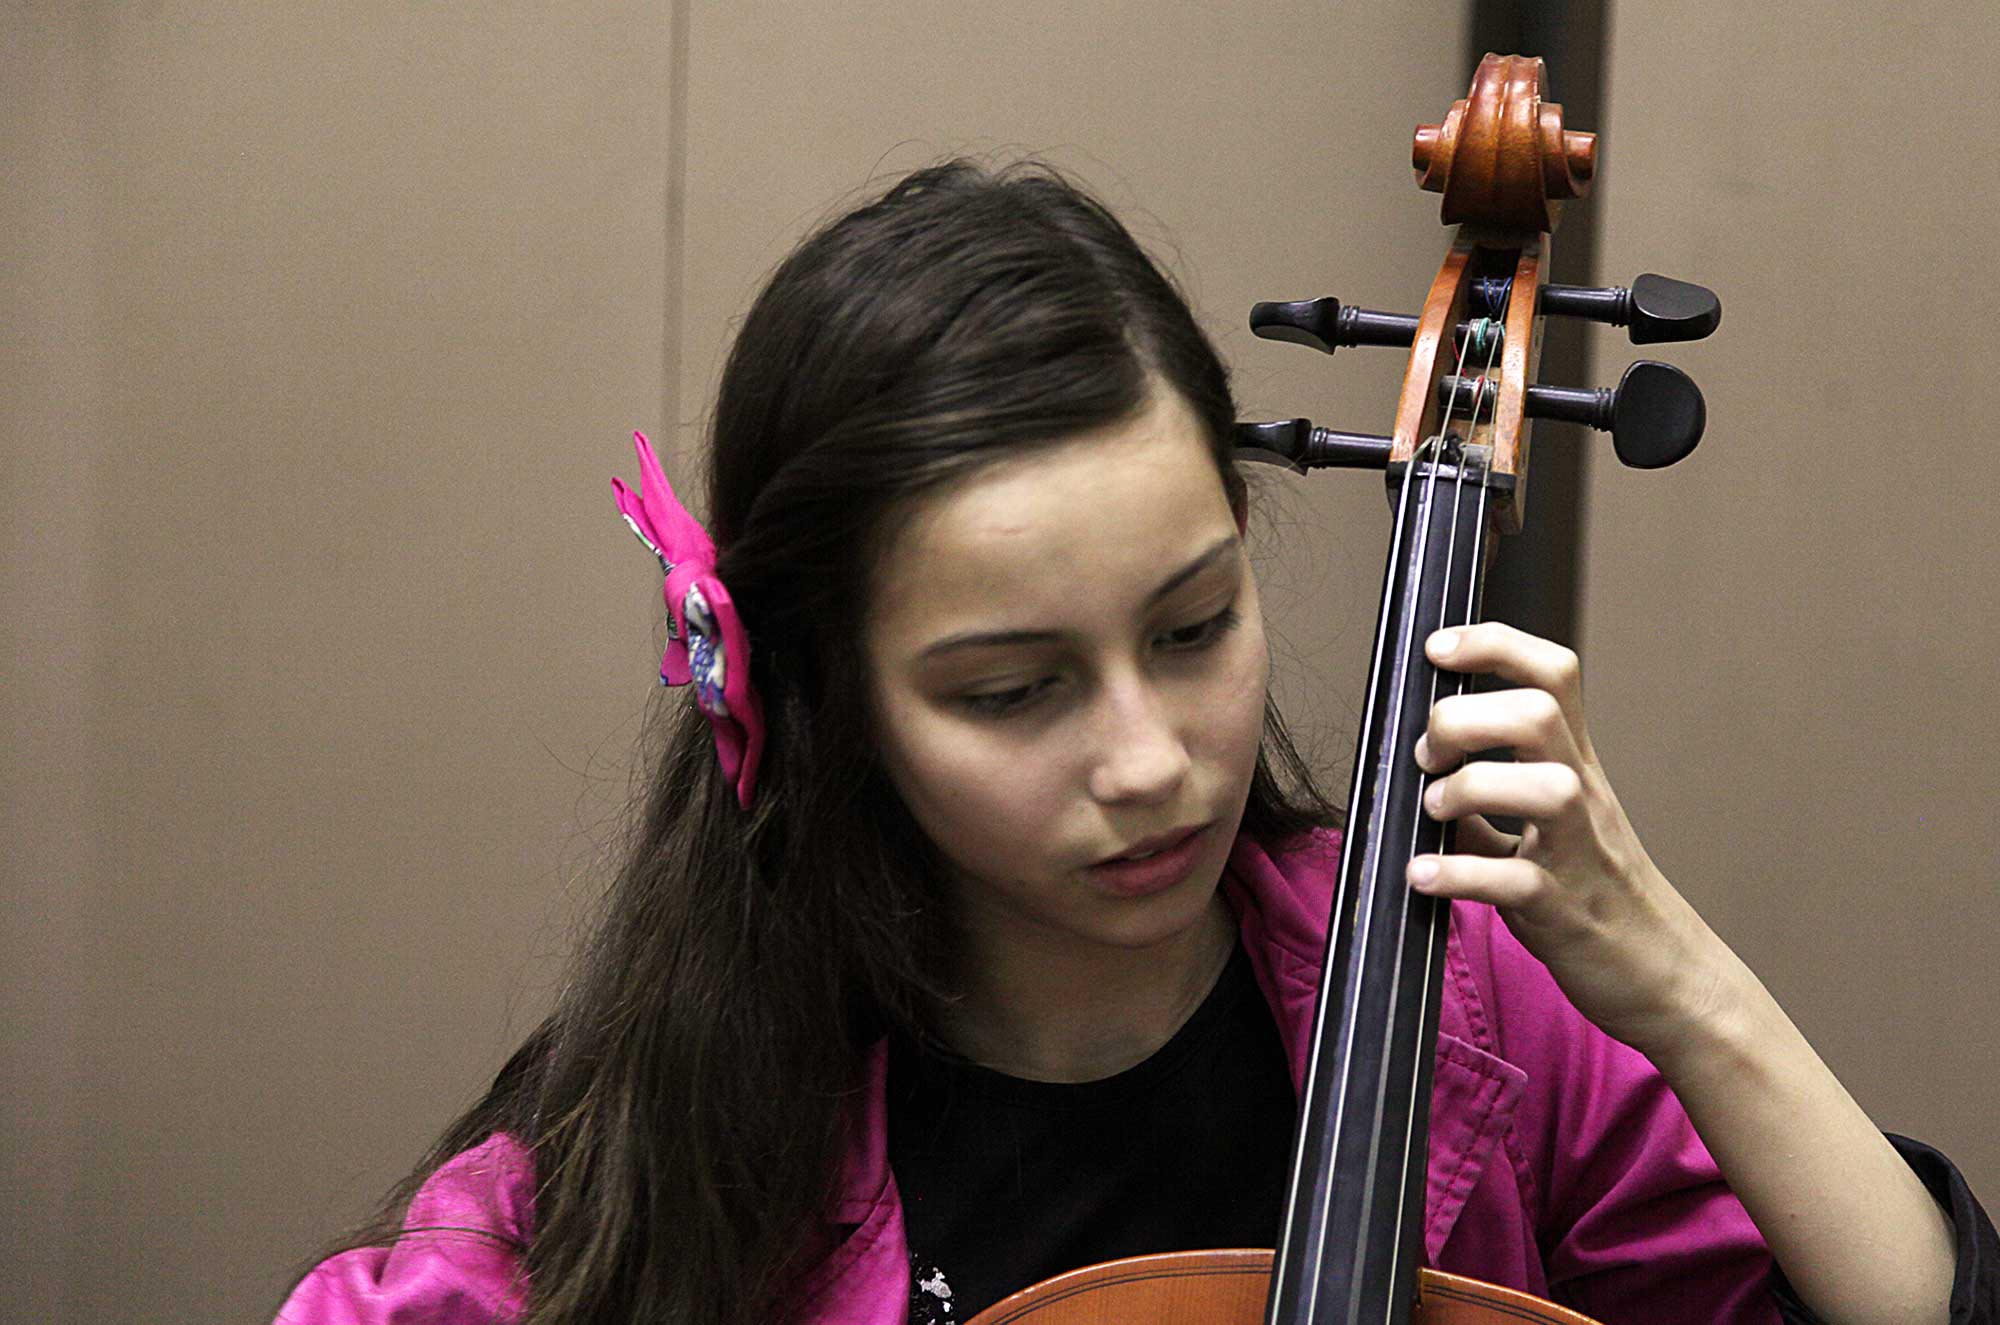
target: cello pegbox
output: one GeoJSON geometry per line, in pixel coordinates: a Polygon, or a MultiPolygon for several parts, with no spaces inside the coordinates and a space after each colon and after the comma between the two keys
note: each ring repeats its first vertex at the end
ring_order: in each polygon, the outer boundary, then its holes
{"type": "Polygon", "coordinates": [[[1512,479],[1495,489],[1490,518],[1501,532],[1520,529],[1526,500],[1529,432],[1524,410],[1526,387],[1533,382],[1539,356],[1535,298],[1503,298],[1495,309],[1475,293],[1483,285],[1527,294],[1541,289],[1548,253],[1548,233],[1557,222],[1561,202],[1585,194],[1595,173],[1596,138],[1564,130],[1560,105],[1541,101],[1543,62],[1533,57],[1486,55],[1466,97],[1453,105],[1441,124],[1418,127],[1412,157],[1422,187],[1443,193],[1442,219],[1459,229],[1424,305],[1398,404],[1391,463],[1410,460],[1427,437],[1451,434],[1489,450],[1492,474],[1512,479]],[[1439,390],[1440,378],[1458,374],[1487,377],[1495,386],[1490,406],[1468,413],[1458,410],[1456,392],[1439,390]],[[1455,330],[1484,307],[1503,324],[1502,334],[1480,342],[1485,355],[1458,354],[1465,342],[1455,330]]]}

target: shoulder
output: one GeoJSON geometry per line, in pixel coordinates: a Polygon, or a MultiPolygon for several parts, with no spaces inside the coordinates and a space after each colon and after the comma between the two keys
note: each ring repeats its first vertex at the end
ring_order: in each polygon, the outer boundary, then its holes
{"type": "Polygon", "coordinates": [[[510,1135],[497,1133],[439,1167],[411,1199],[399,1237],[390,1246],[353,1248],[322,1261],[297,1286],[277,1315],[277,1325],[385,1325],[393,1321],[420,1320],[438,1325],[497,1325],[519,1319],[527,1298],[520,1260],[532,1231],[535,1173],[532,1155],[510,1135]]]}

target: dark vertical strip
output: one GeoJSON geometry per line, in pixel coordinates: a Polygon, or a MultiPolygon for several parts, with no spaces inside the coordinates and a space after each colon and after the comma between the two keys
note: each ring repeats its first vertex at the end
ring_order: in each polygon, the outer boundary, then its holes
{"type": "MultiPolygon", "coordinates": [[[[1526,522],[1522,533],[1500,541],[1486,588],[1484,615],[1574,647],[1580,635],[1581,503],[1591,453],[1602,439],[1577,425],[1536,423],[1533,436],[1526,522]]],[[[1485,53],[1539,55],[1545,62],[1545,96],[1562,105],[1566,126],[1595,133],[1603,127],[1603,85],[1607,31],[1606,0],[1476,0],[1469,29],[1468,75],[1485,53]]],[[[1552,282],[1589,285],[1596,280],[1598,209],[1589,199],[1569,205],[1553,238],[1552,282]]],[[[1559,317],[1544,321],[1540,381],[1553,385],[1596,386],[1584,323],[1559,317]]]]}
{"type": "Polygon", "coordinates": [[[690,0],[674,0],[669,10],[669,45],[664,206],[663,351],[659,431],[666,446],[680,447],[680,404],[684,332],[685,231],[690,0]]]}

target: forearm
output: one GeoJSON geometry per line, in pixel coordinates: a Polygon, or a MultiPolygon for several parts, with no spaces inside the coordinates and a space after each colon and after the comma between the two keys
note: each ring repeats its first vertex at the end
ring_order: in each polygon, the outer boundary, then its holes
{"type": "Polygon", "coordinates": [[[1952,1225],[1922,1184],[1831,1072],[1753,973],[1718,942],[1714,981],[1704,998],[1708,1009],[1670,1047],[1648,1049],[1800,1297],[1830,1325],[1909,1325],[1946,1321],[1954,1270],[1952,1225]]]}

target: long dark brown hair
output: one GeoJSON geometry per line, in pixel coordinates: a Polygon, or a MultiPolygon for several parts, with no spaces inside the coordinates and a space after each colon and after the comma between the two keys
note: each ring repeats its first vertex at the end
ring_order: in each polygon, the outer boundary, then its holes
{"type": "MultiPolygon", "coordinates": [[[[1202,423],[1232,508],[1247,500],[1229,448],[1235,409],[1225,369],[1176,288],[1107,209],[1057,172],[1032,162],[996,170],[956,161],[920,171],[812,234],[778,267],[747,316],[727,362],[713,423],[708,505],[723,578],[747,626],[770,734],[752,811],[742,812],[718,767],[706,722],[673,691],[653,728],[652,777],[630,850],[546,1020],[384,1205],[380,1222],[355,1242],[394,1238],[400,1212],[422,1180],[453,1155],[502,1130],[531,1149],[538,1176],[533,1239],[523,1250],[532,1322],[744,1322],[785,1317],[787,1285],[829,1246],[825,1219],[867,1047],[891,1026],[923,1035],[951,992],[938,959],[953,946],[939,890],[940,862],[879,769],[871,740],[859,630],[878,551],[911,499],[988,463],[1133,417],[1161,381],[1182,395],[1202,423]]],[[[1265,733],[1241,831],[1275,845],[1333,819],[1267,699],[1265,733]]]]}

